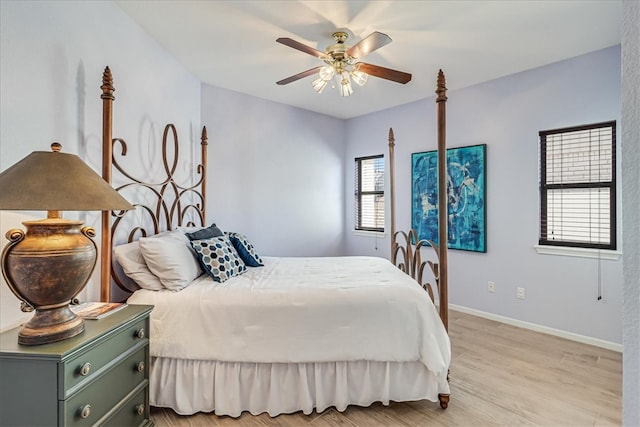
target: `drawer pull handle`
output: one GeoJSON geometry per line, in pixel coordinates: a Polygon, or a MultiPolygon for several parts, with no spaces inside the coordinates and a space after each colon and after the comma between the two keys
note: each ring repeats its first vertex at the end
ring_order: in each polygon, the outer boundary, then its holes
{"type": "Polygon", "coordinates": [[[145,411],[145,405],[143,404],[138,404],[136,407],[136,413],[139,415],[143,415],[145,411]]]}
{"type": "Polygon", "coordinates": [[[80,368],[80,374],[83,376],[87,376],[90,372],[91,368],[91,364],[89,362],[85,362],[80,368]]]}
{"type": "Polygon", "coordinates": [[[89,417],[91,413],[91,405],[87,404],[87,405],[82,406],[80,411],[80,415],[82,419],[85,419],[89,417]]]}
{"type": "Polygon", "coordinates": [[[145,336],[145,332],[144,328],[140,328],[140,329],[136,331],[135,336],[139,339],[143,339],[145,336]]]}
{"type": "Polygon", "coordinates": [[[142,361],[136,365],[136,370],[140,373],[144,372],[145,368],[145,363],[142,361]]]}

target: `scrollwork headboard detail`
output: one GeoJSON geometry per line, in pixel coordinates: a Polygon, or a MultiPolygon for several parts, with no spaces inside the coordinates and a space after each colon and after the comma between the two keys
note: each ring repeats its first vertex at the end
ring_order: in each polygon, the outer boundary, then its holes
{"type": "Polygon", "coordinates": [[[178,134],[173,124],[167,124],[164,129],[162,140],[162,156],[163,176],[149,180],[140,179],[136,174],[125,170],[122,160],[127,154],[127,143],[123,138],[112,138],[112,114],[114,85],[110,69],[106,67],[102,79],[103,119],[103,178],[111,184],[113,172],[117,172],[118,184],[115,189],[125,197],[136,209],[129,211],[107,211],[102,214],[101,301],[113,301],[112,282],[127,296],[138,288],[136,284],[125,276],[113,258],[113,243],[123,244],[181,226],[205,226],[206,188],[207,131],[203,126],[201,137],[201,163],[195,165],[194,178],[195,183],[185,185],[178,182],[176,175],[179,162],[179,149],[178,134]]]}
{"type": "Polygon", "coordinates": [[[433,288],[430,283],[425,282],[424,270],[428,264],[435,280],[435,285],[439,296],[442,293],[439,285],[439,262],[430,260],[422,261],[422,255],[421,248],[429,246],[434,250],[436,260],[439,260],[439,251],[438,247],[433,241],[427,240],[417,240],[418,235],[416,230],[412,229],[407,233],[403,231],[395,232],[393,250],[391,257],[392,263],[416,280],[428,293],[432,301],[435,302],[433,288]],[[398,238],[402,238],[399,243],[398,238]]]}

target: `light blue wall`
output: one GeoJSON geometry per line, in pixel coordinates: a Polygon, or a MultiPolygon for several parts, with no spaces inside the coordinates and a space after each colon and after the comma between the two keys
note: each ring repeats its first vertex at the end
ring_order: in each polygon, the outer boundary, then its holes
{"type": "MultiPolygon", "coordinates": [[[[538,237],[538,131],[568,126],[620,119],[620,46],[618,46],[448,93],[447,112],[447,147],[487,144],[487,254],[450,250],[449,255],[449,303],[616,343],[621,343],[621,318],[622,262],[537,254],[533,247],[538,237]],[[525,287],[526,300],[516,300],[516,287],[525,287]],[[487,281],[495,281],[497,292],[487,292],[487,281]],[[599,280],[603,290],[603,300],[597,301],[599,280]]],[[[435,97],[410,104],[350,120],[347,125],[347,170],[351,169],[354,156],[387,153],[387,136],[389,127],[393,127],[396,141],[396,210],[398,230],[410,228],[411,153],[436,149],[436,110],[435,97]]],[[[390,252],[388,239],[381,249],[378,241],[346,231],[346,254],[368,253],[386,256],[390,252]]],[[[348,201],[346,205],[348,231],[353,228],[353,208],[348,201]]],[[[353,188],[353,178],[346,174],[345,189],[353,188]]],[[[415,77],[433,79],[435,89],[436,74],[415,77]]]]}
{"type": "Polygon", "coordinates": [[[337,256],[343,254],[344,218],[344,173],[345,121],[203,84],[202,91],[202,120],[209,130],[209,190],[207,208],[207,216],[224,230],[241,232],[248,236],[261,254],[275,256],[337,256]]]}

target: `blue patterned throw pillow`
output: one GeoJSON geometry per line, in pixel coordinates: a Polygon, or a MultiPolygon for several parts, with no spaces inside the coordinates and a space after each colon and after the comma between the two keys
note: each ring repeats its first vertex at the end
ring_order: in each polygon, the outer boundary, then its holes
{"type": "Polygon", "coordinates": [[[231,278],[246,272],[246,265],[238,254],[233,245],[227,236],[221,236],[208,239],[191,241],[190,243],[196,253],[201,264],[206,272],[216,281],[222,283],[231,278]]]}
{"type": "Polygon", "coordinates": [[[244,262],[247,266],[254,267],[263,266],[263,262],[259,255],[256,252],[254,247],[244,235],[239,233],[231,232],[224,232],[230,239],[233,245],[244,262]]]}

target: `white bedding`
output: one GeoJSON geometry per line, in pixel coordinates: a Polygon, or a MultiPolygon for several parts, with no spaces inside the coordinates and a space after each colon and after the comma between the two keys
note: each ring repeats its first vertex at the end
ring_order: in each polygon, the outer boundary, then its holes
{"type": "Polygon", "coordinates": [[[333,362],[341,361],[420,362],[437,378],[439,393],[449,393],[449,387],[446,378],[451,356],[449,339],[436,310],[427,294],[416,282],[385,259],[369,257],[282,258],[263,257],[265,267],[249,268],[249,272],[220,284],[203,275],[179,292],[138,290],[128,299],[130,304],[151,304],[155,306],[151,314],[151,357],[232,362],[281,363],[333,362]]]}

